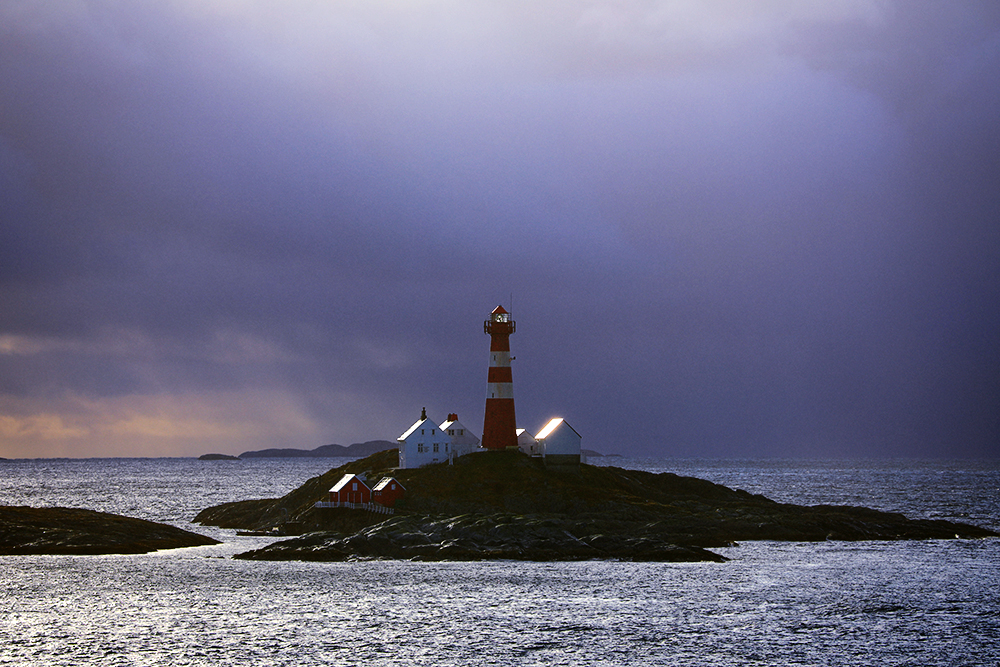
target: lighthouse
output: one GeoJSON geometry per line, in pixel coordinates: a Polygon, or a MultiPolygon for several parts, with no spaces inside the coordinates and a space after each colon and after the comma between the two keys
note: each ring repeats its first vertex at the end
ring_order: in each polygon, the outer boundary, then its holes
{"type": "Polygon", "coordinates": [[[501,306],[496,307],[484,324],[484,332],[491,336],[490,357],[484,424],[481,446],[489,450],[518,449],[513,393],[509,336],[515,332],[515,323],[508,312],[501,306]]]}

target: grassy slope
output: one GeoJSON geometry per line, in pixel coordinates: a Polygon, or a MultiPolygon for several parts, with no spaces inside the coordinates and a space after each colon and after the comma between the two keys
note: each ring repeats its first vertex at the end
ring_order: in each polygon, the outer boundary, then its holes
{"type": "Polygon", "coordinates": [[[345,473],[365,473],[372,484],[386,474],[395,476],[407,490],[407,496],[397,505],[400,511],[431,514],[493,513],[587,515],[612,510],[620,512],[631,508],[641,514],[661,509],[664,504],[688,501],[774,504],[760,496],[755,496],[698,479],[584,465],[576,473],[547,470],[539,459],[532,459],[518,452],[485,453],[459,458],[454,465],[441,464],[415,469],[395,470],[398,460],[396,450],[387,450],[314,477],[279,499],[239,501],[203,510],[194,520],[200,523],[234,528],[265,529],[289,520],[315,522],[318,513],[312,508],[345,473]]]}

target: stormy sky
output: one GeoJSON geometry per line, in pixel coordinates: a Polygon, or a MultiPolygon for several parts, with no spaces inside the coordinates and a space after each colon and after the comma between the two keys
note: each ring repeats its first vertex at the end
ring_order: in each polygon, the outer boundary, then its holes
{"type": "Polygon", "coordinates": [[[179,456],[396,438],[426,409],[439,422],[451,411],[481,435],[489,344],[481,323],[498,303],[512,310],[518,328],[511,342],[518,423],[536,433],[550,416],[564,416],[592,450],[647,456],[1000,456],[1000,5],[993,0],[899,0],[365,1],[166,0],[155,2],[13,0],[0,4],[0,457],[179,456]]]}

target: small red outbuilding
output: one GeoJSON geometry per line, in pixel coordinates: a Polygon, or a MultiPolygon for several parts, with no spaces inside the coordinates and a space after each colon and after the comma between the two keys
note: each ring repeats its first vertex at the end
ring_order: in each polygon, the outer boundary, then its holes
{"type": "Polygon", "coordinates": [[[394,477],[383,477],[374,488],[372,492],[372,501],[386,507],[393,507],[396,501],[405,494],[405,489],[394,477]]]}

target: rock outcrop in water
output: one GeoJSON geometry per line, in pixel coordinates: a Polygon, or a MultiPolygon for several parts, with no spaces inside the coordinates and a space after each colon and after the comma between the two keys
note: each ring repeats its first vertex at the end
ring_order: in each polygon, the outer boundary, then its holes
{"type": "Polygon", "coordinates": [[[0,506],[0,555],[73,554],[77,555],[130,554],[145,553],[162,549],[218,544],[217,540],[172,526],[140,519],[83,509],[55,507],[45,508],[0,506]]]}
{"type": "Polygon", "coordinates": [[[203,510],[194,520],[206,525],[268,531],[289,522],[312,533],[239,556],[256,559],[339,560],[355,558],[408,558],[424,560],[513,559],[537,560],[618,559],[654,561],[724,560],[708,549],[746,540],[814,541],[825,540],[880,540],[987,537],[996,533],[974,526],[944,521],[911,520],[899,514],[845,506],[801,506],[778,503],[767,498],[694,478],[609,467],[581,465],[578,471],[554,471],[518,452],[494,452],[461,457],[453,465],[441,464],[417,469],[391,470],[397,463],[394,449],[346,465],[312,479],[282,498],[231,503],[203,510]],[[371,480],[391,472],[408,491],[392,517],[355,510],[312,507],[345,472],[366,473],[371,480]]]}

